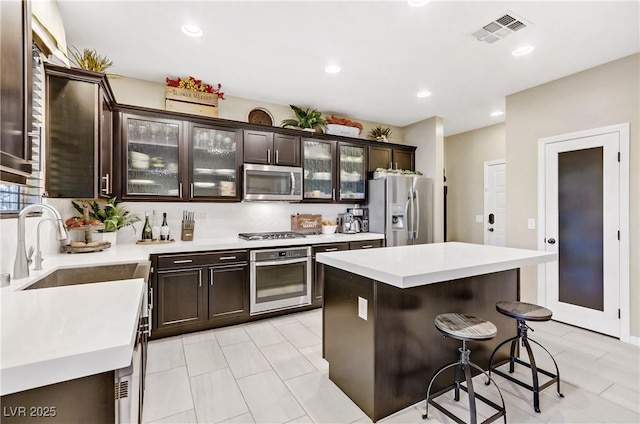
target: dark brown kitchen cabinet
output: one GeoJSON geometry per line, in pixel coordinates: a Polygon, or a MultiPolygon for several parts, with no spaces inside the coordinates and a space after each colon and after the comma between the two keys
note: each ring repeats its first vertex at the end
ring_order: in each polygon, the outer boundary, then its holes
{"type": "Polygon", "coordinates": [[[31,126],[32,76],[32,53],[31,18],[30,3],[26,1],[0,1],[0,53],[2,58],[0,65],[0,180],[18,183],[24,183],[33,170],[30,162],[30,144],[28,136],[31,126]]]}
{"type": "Polygon", "coordinates": [[[214,267],[209,268],[209,288],[208,292],[209,318],[210,320],[231,318],[241,316],[248,315],[247,271],[249,267],[245,264],[230,265],[214,267]]]}
{"type": "Polygon", "coordinates": [[[369,150],[368,172],[371,174],[378,168],[388,169],[415,170],[415,148],[409,148],[406,149],[388,146],[370,145],[369,150]]]}
{"type": "Polygon", "coordinates": [[[105,74],[50,65],[45,65],[46,81],[46,101],[45,148],[46,156],[45,189],[48,196],[56,198],[85,198],[108,197],[113,195],[112,129],[111,105],[113,101],[113,96],[105,74]]]}
{"type": "Polygon", "coordinates": [[[312,294],[312,303],[316,306],[322,306],[323,293],[324,287],[324,268],[323,264],[316,262],[315,258],[317,253],[331,252],[349,250],[349,242],[343,242],[341,243],[322,244],[320,245],[312,246],[313,277],[312,294]]]}
{"type": "Polygon", "coordinates": [[[122,108],[118,115],[119,137],[120,163],[124,170],[122,183],[123,199],[129,200],[204,201],[239,201],[241,192],[239,185],[242,159],[242,130],[231,127],[203,123],[196,119],[188,121],[162,113],[139,112],[122,108]]]}
{"type": "Polygon", "coordinates": [[[345,203],[366,203],[366,185],[367,175],[366,171],[367,155],[367,146],[362,144],[343,142],[337,142],[337,176],[336,180],[337,188],[337,201],[345,203]]]}
{"type": "Polygon", "coordinates": [[[154,293],[155,298],[153,310],[156,316],[156,324],[155,328],[159,331],[164,329],[194,326],[201,323],[205,320],[203,296],[203,279],[206,278],[205,269],[201,267],[166,270],[158,270],[154,293]]]}
{"type": "Polygon", "coordinates": [[[240,323],[249,320],[248,293],[248,252],[244,250],[152,255],[152,265],[156,270],[151,277],[152,297],[152,338],[157,338],[213,328],[225,325],[240,323]]]}
{"type": "Polygon", "coordinates": [[[269,165],[296,166],[300,166],[300,137],[284,134],[252,130],[244,130],[244,163],[251,163],[269,165]]]}
{"type": "Polygon", "coordinates": [[[335,142],[303,138],[302,141],[302,149],[304,173],[304,200],[315,202],[334,202],[336,189],[335,180],[335,142]]]}

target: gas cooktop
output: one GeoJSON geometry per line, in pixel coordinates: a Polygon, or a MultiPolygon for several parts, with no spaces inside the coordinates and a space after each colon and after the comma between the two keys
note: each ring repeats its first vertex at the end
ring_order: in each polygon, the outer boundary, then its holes
{"type": "Polygon", "coordinates": [[[299,233],[288,231],[284,231],[282,232],[273,232],[251,233],[242,233],[238,234],[239,238],[252,241],[257,240],[265,240],[282,239],[303,238],[306,236],[299,233]]]}

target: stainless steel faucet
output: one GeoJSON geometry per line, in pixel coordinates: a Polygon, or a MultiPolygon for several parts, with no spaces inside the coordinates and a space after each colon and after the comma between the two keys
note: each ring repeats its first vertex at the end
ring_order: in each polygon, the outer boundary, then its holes
{"type": "MultiPolygon", "coordinates": [[[[67,239],[67,233],[60,215],[58,211],[50,205],[44,204],[33,204],[25,207],[19,212],[17,229],[18,235],[16,256],[14,263],[13,278],[17,279],[29,277],[29,270],[30,256],[27,255],[25,244],[25,219],[28,213],[38,208],[49,211],[53,215],[57,225],[57,240],[63,240],[67,239]]],[[[39,252],[39,233],[38,235],[38,249],[39,252]]],[[[37,229],[39,232],[40,224],[37,229]]],[[[39,260],[41,263],[41,254],[39,260]]]]}

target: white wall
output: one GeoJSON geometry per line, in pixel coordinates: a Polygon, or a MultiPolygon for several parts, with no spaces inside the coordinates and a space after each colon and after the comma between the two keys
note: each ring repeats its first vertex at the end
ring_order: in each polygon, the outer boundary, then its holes
{"type": "Polygon", "coordinates": [[[426,176],[433,179],[434,184],[433,197],[433,242],[440,242],[444,241],[444,188],[443,190],[444,152],[443,121],[442,117],[434,117],[415,123],[404,128],[404,133],[405,143],[409,145],[417,146],[415,160],[416,170],[421,172],[426,176]]]}
{"type": "MultiPolygon", "coordinates": [[[[640,333],[640,245],[640,54],[636,54],[511,95],[506,97],[506,130],[507,216],[506,239],[508,246],[536,249],[538,244],[537,231],[527,230],[527,218],[537,218],[538,163],[537,159],[538,139],[547,137],[628,122],[630,126],[629,178],[630,194],[630,232],[629,237],[630,247],[631,335],[638,337],[640,333]]],[[[522,300],[537,302],[537,268],[525,267],[521,274],[522,300]]]]}
{"type": "Polygon", "coordinates": [[[491,126],[446,137],[444,143],[445,162],[448,193],[447,198],[447,240],[483,244],[484,240],[484,222],[476,223],[475,216],[484,214],[484,165],[486,161],[505,159],[505,127],[502,123],[491,126]]]}

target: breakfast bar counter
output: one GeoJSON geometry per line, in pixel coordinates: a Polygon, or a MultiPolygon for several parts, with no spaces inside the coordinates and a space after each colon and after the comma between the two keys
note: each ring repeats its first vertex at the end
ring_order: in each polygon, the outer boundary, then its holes
{"type": "MultiPolygon", "coordinates": [[[[457,341],[443,338],[434,326],[434,317],[441,313],[454,312],[474,315],[493,322],[499,330],[497,336],[489,342],[470,344],[475,362],[487,369],[490,354],[500,341],[515,335],[516,322],[498,313],[494,304],[500,300],[519,300],[520,267],[540,264],[558,259],[556,254],[529,250],[450,242],[355,251],[347,251],[317,254],[317,261],[324,264],[323,348],[325,357],[329,363],[329,376],[372,420],[376,421],[424,399],[427,381],[439,367],[456,359],[459,346],[457,341]]],[[[447,378],[445,373],[435,390],[444,389],[447,378]]],[[[508,355],[504,353],[497,360],[505,360],[508,355]]]]}

